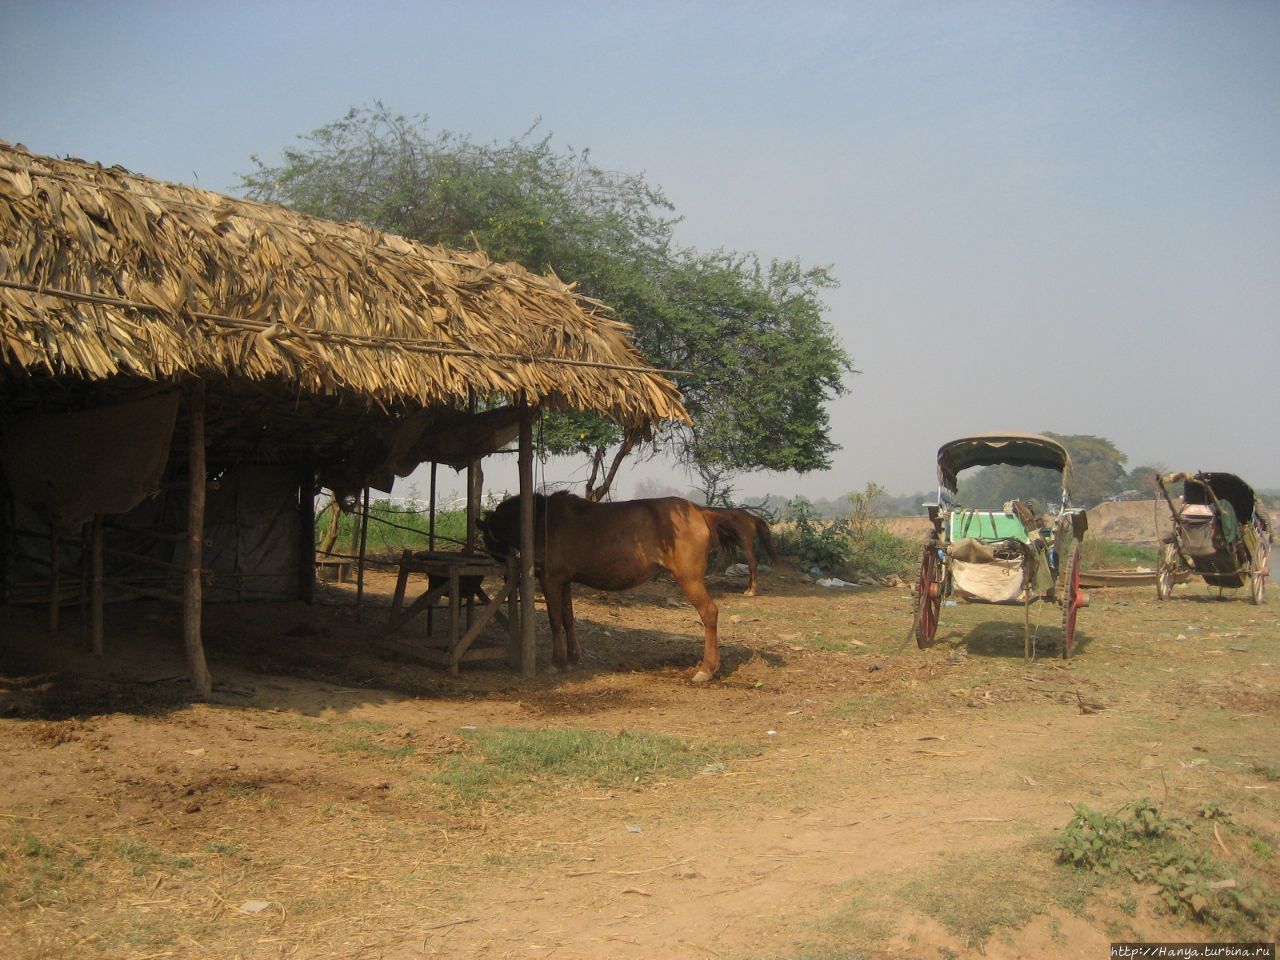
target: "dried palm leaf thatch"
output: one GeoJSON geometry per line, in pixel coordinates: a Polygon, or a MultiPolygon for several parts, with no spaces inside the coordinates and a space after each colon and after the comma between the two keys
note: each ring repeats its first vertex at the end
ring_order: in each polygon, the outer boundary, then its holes
{"type": "Polygon", "coordinates": [[[289,382],[310,393],[355,395],[377,405],[455,405],[470,394],[593,411],[632,427],[666,419],[689,422],[675,385],[644,360],[630,339],[630,327],[553,275],[539,276],[515,264],[493,264],[484,253],[426,246],[355,223],[336,223],[78,160],[40,157],[0,140],[0,383],[16,369],[97,381],[123,374],[155,380],[210,375],[289,382]]]}

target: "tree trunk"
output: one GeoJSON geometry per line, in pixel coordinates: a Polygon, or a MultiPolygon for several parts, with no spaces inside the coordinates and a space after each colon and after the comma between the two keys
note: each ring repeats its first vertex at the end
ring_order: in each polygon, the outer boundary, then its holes
{"type": "Polygon", "coordinates": [[[619,469],[624,460],[635,447],[637,436],[635,431],[629,430],[625,433],[622,443],[612,459],[609,468],[599,486],[595,485],[598,469],[602,463],[606,452],[604,447],[598,448],[593,456],[592,472],[587,482],[587,487],[585,495],[587,499],[598,502],[604,499],[609,493],[616,478],[619,469]]]}
{"type": "Polygon", "coordinates": [[[332,553],[336,544],[340,532],[341,504],[336,492],[330,490],[332,499],[325,509],[327,520],[326,530],[320,548],[319,552],[327,555],[332,553]]]}

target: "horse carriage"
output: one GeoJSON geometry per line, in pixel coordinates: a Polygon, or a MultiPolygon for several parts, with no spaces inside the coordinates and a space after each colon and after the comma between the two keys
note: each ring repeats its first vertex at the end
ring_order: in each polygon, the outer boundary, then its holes
{"type": "Polygon", "coordinates": [[[1062,658],[1069,658],[1074,651],[1077,611],[1088,602],[1080,584],[1080,546],[1088,524],[1085,511],[1070,507],[1069,490],[1071,463],[1068,453],[1057,441],[1036,434],[1004,433],[978,435],[955,440],[940,447],[937,458],[939,483],[938,502],[927,507],[934,528],[924,547],[914,599],[914,632],[920,648],[933,646],[944,601],[952,596],[972,602],[1023,605],[1024,614],[1024,656],[1034,658],[1034,637],[1030,623],[1030,605],[1037,600],[1056,602],[1061,608],[1062,658]],[[1010,502],[1000,511],[965,508],[955,504],[959,473],[971,467],[1000,465],[1044,467],[1061,473],[1061,506],[1055,517],[1042,516],[1018,499],[1010,502]]]}
{"type": "Polygon", "coordinates": [[[1158,477],[1161,493],[1171,512],[1173,530],[1162,540],[1157,573],[1157,597],[1162,600],[1170,598],[1180,573],[1193,572],[1202,577],[1207,584],[1222,589],[1237,589],[1248,586],[1253,604],[1264,602],[1265,582],[1269,574],[1270,525],[1249,485],[1233,474],[1217,472],[1178,472],[1158,477]],[[1182,495],[1175,499],[1170,489],[1181,483],[1182,495]]]}

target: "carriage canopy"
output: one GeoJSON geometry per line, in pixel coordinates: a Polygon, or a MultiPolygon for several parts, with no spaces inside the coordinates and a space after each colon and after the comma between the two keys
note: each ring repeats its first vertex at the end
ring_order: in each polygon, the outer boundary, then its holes
{"type": "Polygon", "coordinates": [[[1166,486],[1183,481],[1183,502],[1187,504],[1211,505],[1215,499],[1229,502],[1240,522],[1247,522],[1254,516],[1256,505],[1255,491],[1243,480],[1234,474],[1219,472],[1203,472],[1199,473],[1176,473],[1167,475],[1161,479],[1166,486]]]}
{"type": "Polygon", "coordinates": [[[1065,448],[1053,439],[1033,433],[1003,432],[976,435],[951,441],[940,448],[937,457],[939,482],[953,493],[957,490],[959,473],[971,467],[1004,464],[1014,466],[1032,466],[1057,470],[1062,473],[1064,488],[1070,488],[1071,460],[1065,448]]]}

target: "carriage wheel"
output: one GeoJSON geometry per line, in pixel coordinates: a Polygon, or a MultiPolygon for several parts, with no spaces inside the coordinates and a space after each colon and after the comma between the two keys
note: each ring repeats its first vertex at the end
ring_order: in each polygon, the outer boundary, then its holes
{"type": "Polygon", "coordinates": [[[1063,583],[1060,595],[1062,605],[1063,633],[1062,658],[1067,660],[1073,655],[1076,629],[1077,613],[1079,608],[1087,604],[1087,599],[1080,585],[1080,550],[1078,542],[1071,545],[1069,558],[1063,568],[1063,583]]]}
{"type": "Polygon", "coordinates": [[[1254,605],[1259,605],[1265,602],[1265,584],[1267,572],[1267,548],[1265,543],[1260,543],[1258,552],[1251,565],[1250,576],[1251,598],[1254,605]]]}
{"type": "Polygon", "coordinates": [[[1179,557],[1176,545],[1171,542],[1167,542],[1162,545],[1157,567],[1156,588],[1157,600],[1167,600],[1172,594],[1174,583],[1174,578],[1179,561],[1179,557]]]}
{"type": "Polygon", "coordinates": [[[915,594],[915,618],[914,629],[919,649],[923,649],[933,645],[938,625],[942,599],[943,585],[939,570],[940,564],[936,545],[925,546],[915,594]]]}

